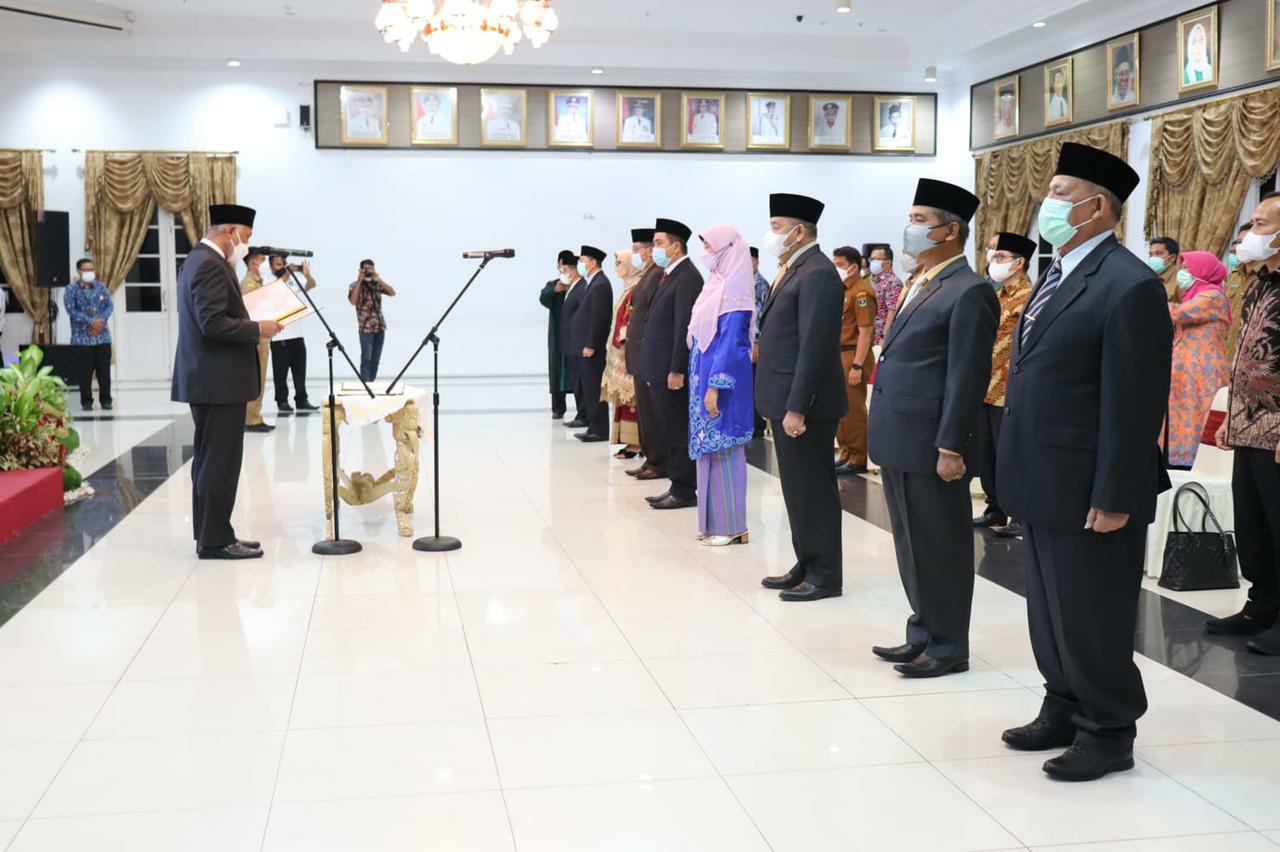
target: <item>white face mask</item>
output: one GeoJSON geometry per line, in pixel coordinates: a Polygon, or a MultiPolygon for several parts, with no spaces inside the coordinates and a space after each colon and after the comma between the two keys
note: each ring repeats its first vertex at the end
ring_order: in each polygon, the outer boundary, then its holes
{"type": "Polygon", "coordinates": [[[1007,263],[990,263],[988,271],[991,279],[997,283],[1004,283],[1012,274],[1012,268],[1017,261],[1011,261],[1007,263]]]}
{"type": "Polygon", "coordinates": [[[910,275],[914,274],[919,269],[919,261],[914,255],[904,252],[900,257],[901,267],[905,274],[910,275]]]}
{"type": "Polygon", "coordinates": [[[837,269],[842,279],[846,279],[852,275],[856,268],[852,266],[847,266],[849,267],[837,268],[837,269]]]}
{"type": "Polygon", "coordinates": [[[788,251],[792,246],[787,245],[787,239],[792,231],[781,233],[776,233],[771,230],[764,235],[762,242],[763,250],[773,257],[779,258],[788,251]]]}
{"type": "Polygon", "coordinates": [[[86,271],[81,273],[81,280],[86,283],[94,283],[96,279],[96,275],[94,271],[86,271]]]}
{"type": "Polygon", "coordinates": [[[869,269],[872,275],[878,276],[884,272],[884,267],[885,265],[883,260],[874,259],[869,262],[869,269]]]}
{"type": "Polygon", "coordinates": [[[1260,235],[1250,231],[1244,235],[1235,253],[1239,260],[1246,263],[1259,262],[1267,260],[1280,252],[1280,248],[1272,247],[1271,244],[1275,238],[1275,234],[1260,235]]]}
{"type": "Polygon", "coordinates": [[[233,244],[231,255],[229,261],[234,265],[241,263],[247,257],[249,247],[247,243],[243,242],[237,242],[233,244]]]}
{"type": "Polygon", "coordinates": [[[569,284],[571,279],[569,272],[562,272],[559,277],[560,282],[563,284],[569,284]]]}

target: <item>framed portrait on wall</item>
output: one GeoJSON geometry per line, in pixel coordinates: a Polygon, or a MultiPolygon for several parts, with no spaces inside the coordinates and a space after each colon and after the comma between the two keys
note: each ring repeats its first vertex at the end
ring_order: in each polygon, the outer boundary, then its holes
{"type": "Polygon", "coordinates": [[[790,147],[790,96],[786,95],[747,93],[747,137],[746,148],[751,149],[786,149],[790,147]]]}
{"type": "Polygon", "coordinates": [[[489,147],[527,147],[527,89],[510,89],[486,88],[481,90],[481,145],[489,147]]]}
{"type": "Polygon", "coordinates": [[[388,103],[388,89],[384,86],[367,86],[345,85],[339,89],[340,113],[340,142],[345,145],[386,146],[389,142],[387,113],[388,103]]]}
{"type": "Polygon", "coordinates": [[[993,111],[993,139],[997,140],[1016,136],[1019,132],[1020,110],[1020,77],[1016,75],[997,81],[994,86],[993,111]]]}
{"type": "Polygon", "coordinates": [[[452,87],[435,87],[411,86],[410,91],[410,119],[411,141],[412,145],[431,146],[445,146],[456,145],[458,140],[457,89],[452,87]]]}
{"type": "Polygon", "coordinates": [[[661,147],[661,93],[656,91],[618,91],[616,95],[617,105],[617,144],[619,148],[644,148],[655,149],[661,147]]]}
{"type": "Polygon", "coordinates": [[[1267,33],[1266,70],[1280,70],[1280,30],[1277,26],[1277,18],[1280,13],[1280,0],[1267,0],[1267,33]]]}
{"type": "Polygon", "coordinates": [[[723,124],[725,116],[726,95],[722,93],[698,92],[682,92],[681,97],[681,147],[688,149],[715,149],[720,150],[724,149],[723,124]]]}
{"type": "Polygon", "coordinates": [[[1052,127],[1071,123],[1073,119],[1073,60],[1069,57],[1044,66],[1045,127],[1052,127]]]}
{"type": "Polygon", "coordinates": [[[1108,94],[1107,105],[1108,110],[1126,109],[1139,106],[1141,101],[1139,48],[1140,44],[1139,33],[1133,33],[1120,39],[1108,43],[1106,47],[1107,89],[1108,94]]]}
{"type": "Polygon", "coordinates": [[[913,152],[915,148],[915,114],[916,98],[907,96],[874,96],[873,101],[873,151],[897,152],[913,152]]]}
{"type": "Polygon", "coordinates": [[[1219,55],[1218,48],[1217,5],[1209,8],[1188,14],[1177,19],[1176,31],[1178,40],[1178,94],[1216,86],[1218,82],[1219,55]]]}
{"type": "Polygon", "coordinates": [[[556,147],[592,147],[594,143],[594,93],[589,90],[567,91],[551,89],[548,93],[548,145],[556,147]]]}
{"type": "Polygon", "coordinates": [[[849,151],[852,147],[851,135],[852,121],[852,100],[850,96],[809,95],[808,135],[808,148],[816,150],[849,151]]]}

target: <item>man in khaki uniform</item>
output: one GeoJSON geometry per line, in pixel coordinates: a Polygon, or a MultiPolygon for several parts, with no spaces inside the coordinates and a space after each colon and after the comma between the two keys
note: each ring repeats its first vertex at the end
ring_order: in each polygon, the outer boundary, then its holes
{"type": "MultiPolygon", "coordinates": [[[[264,422],[261,413],[268,359],[270,351],[270,341],[264,337],[258,341],[258,363],[260,374],[260,391],[256,399],[247,404],[245,419],[245,432],[267,433],[273,431],[275,427],[264,422]]],[[[247,271],[240,283],[240,289],[242,296],[260,288],[265,285],[260,273],[260,268],[265,259],[264,254],[250,253],[245,259],[247,271]]]]}
{"type": "Polygon", "coordinates": [[[1171,237],[1158,237],[1150,242],[1148,265],[1159,277],[1165,289],[1168,302],[1175,303],[1181,300],[1176,278],[1178,270],[1181,266],[1181,252],[1179,243],[1171,237]]]}
{"type": "Polygon", "coordinates": [[[877,303],[871,280],[861,276],[861,255],[856,249],[846,246],[834,250],[834,263],[843,280],[844,296],[840,342],[842,364],[845,376],[849,411],[840,421],[837,431],[838,454],[836,459],[837,473],[856,474],[867,471],[867,384],[874,362],[872,350],[877,303]]]}
{"type": "Polygon", "coordinates": [[[1227,264],[1230,271],[1225,283],[1225,292],[1230,301],[1232,318],[1226,342],[1226,352],[1229,364],[1234,363],[1241,326],[1242,306],[1243,298],[1249,282],[1255,277],[1258,267],[1254,264],[1241,262],[1237,256],[1236,252],[1243,236],[1252,229],[1252,222],[1241,225],[1231,246],[1227,264]]]}

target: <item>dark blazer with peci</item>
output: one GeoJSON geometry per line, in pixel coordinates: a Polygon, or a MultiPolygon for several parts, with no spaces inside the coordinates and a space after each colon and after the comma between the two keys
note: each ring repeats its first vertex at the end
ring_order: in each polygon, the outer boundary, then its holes
{"type": "Polygon", "coordinates": [[[215,250],[200,242],[190,250],[180,273],[177,290],[179,328],[171,395],[173,401],[201,404],[238,404],[256,399],[261,391],[258,359],[259,325],[249,318],[232,268],[215,250]]]}
{"type": "Polygon", "coordinates": [[[632,294],[631,311],[627,325],[624,349],[625,361],[629,372],[634,376],[640,360],[648,313],[664,270],[654,264],[644,273],[632,294]]]}
{"type": "Polygon", "coordinates": [[[572,320],[571,340],[575,347],[573,353],[580,357],[584,348],[592,348],[598,357],[605,355],[605,347],[608,340],[612,322],[613,301],[611,282],[603,272],[597,272],[590,280],[581,303],[572,320]]]}
{"type": "Polygon", "coordinates": [[[848,412],[848,406],[840,349],[840,334],[845,290],[832,261],[815,245],[792,261],[782,279],[771,291],[760,318],[759,352],[755,382],[756,408],[763,416],[773,420],[781,420],[789,410],[801,413],[814,420],[838,420],[848,412]]]}
{"type": "Polygon", "coordinates": [[[636,378],[665,388],[668,374],[687,374],[689,365],[688,328],[693,306],[702,290],[704,278],[691,259],[685,259],[667,274],[665,283],[659,275],[659,282],[648,311],[638,368],[632,372],[636,378]]]}
{"type": "Polygon", "coordinates": [[[935,473],[940,448],[962,453],[968,470],[977,471],[981,464],[979,441],[975,441],[980,414],[990,379],[993,349],[999,321],[1000,306],[991,283],[974,272],[964,258],[958,258],[938,273],[895,318],[882,346],[868,421],[869,454],[885,468],[920,474],[935,473]]]}
{"type": "Polygon", "coordinates": [[[1153,522],[1157,494],[1170,486],[1159,443],[1169,395],[1173,334],[1165,290],[1155,274],[1111,235],[1092,250],[1062,283],[1036,320],[1025,346],[1021,344],[1021,322],[1015,335],[1008,390],[997,459],[997,483],[1002,508],[1018,519],[1049,528],[1082,531],[1090,508],[1130,514],[1130,525],[1153,522]]]}
{"type": "Polygon", "coordinates": [[[574,347],[573,332],[573,326],[576,315],[584,303],[586,287],[585,279],[579,279],[571,287],[565,295],[561,311],[561,324],[560,328],[562,353],[567,357],[581,357],[581,345],[574,347]]]}

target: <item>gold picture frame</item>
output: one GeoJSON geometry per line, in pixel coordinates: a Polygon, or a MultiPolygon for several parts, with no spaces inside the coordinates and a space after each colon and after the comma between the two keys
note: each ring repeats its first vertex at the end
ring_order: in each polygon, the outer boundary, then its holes
{"type": "Polygon", "coordinates": [[[389,94],[387,86],[344,85],[339,88],[340,143],[349,146],[385,146],[389,144],[388,100],[389,94]]]}
{"type": "Polygon", "coordinates": [[[791,141],[791,96],[787,94],[761,93],[746,93],[747,109],[745,127],[746,149],[751,150],[789,150],[791,141]],[[778,109],[781,105],[780,115],[778,109]]]}
{"type": "Polygon", "coordinates": [[[809,94],[808,132],[808,148],[812,150],[835,151],[852,151],[852,97],[847,95],[827,95],[809,94]],[[827,122],[827,112],[833,112],[834,122],[827,122]]]}
{"type": "Polygon", "coordinates": [[[411,144],[415,146],[454,146],[458,144],[458,92],[457,87],[409,86],[409,123],[411,144]],[[447,111],[440,108],[442,104],[447,105],[447,111]],[[433,97],[435,112],[431,111],[433,97]]]}
{"type": "Polygon", "coordinates": [[[916,148],[916,98],[912,96],[873,96],[872,123],[872,152],[914,152],[916,148]],[[893,120],[895,106],[898,111],[898,121],[893,120]]]}
{"type": "Polygon", "coordinates": [[[1020,76],[1016,75],[995,81],[993,92],[993,131],[992,136],[994,140],[998,140],[1016,137],[1020,132],[1020,76]],[[1011,107],[1007,115],[1002,108],[1006,103],[1011,107]]]}
{"type": "Polygon", "coordinates": [[[563,147],[586,148],[595,147],[595,109],[594,92],[590,90],[573,90],[549,89],[547,93],[547,143],[549,147],[563,147]],[[585,111],[581,108],[585,103],[585,111]]]}
{"type": "Polygon", "coordinates": [[[1140,33],[1136,32],[1106,44],[1107,92],[1107,111],[1137,108],[1141,102],[1140,33]],[[1120,86],[1127,83],[1127,88],[1121,90],[1120,86]]]}
{"type": "Polygon", "coordinates": [[[483,147],[523,148],[528,146],[528,93],[527,89],[505,88],[481,88],[480,143],[483,147]],[[513,129],[509,125],[514,123],[517,110],[519,117],[517,127],[513,129]]]}
{"type": "Polygon", "coordinates": [[[1073,57],[1066,58],[1044,65],[1044,124],[1046,128],[1065,125],[1073,123],[1074,99],[1073,57]],[[1063,85],[1060,93],[1055,89],[1060,74],[1063,85]]]}
{"type": "Polygon", "coordinates": [[[1179,95],[1217,86],[1219,75],[1218,7],[1214,5],[1182,16],[1177,19],[1176,28],[1178,65],[1176,69],[1179,95]],[[1202,31],[1204,55],[1200,60],[1187,56],[1190,39],[1195,37],[1197,29],[1202,31]],[[1188,64],[1189,60],[1198,63],[1199,67],[1192,68],[1188,64]],[[1207,74],[1203,69],[1207,65],[1207,74]]]}
{"type": "Polygon", "coordinates": [[[1280,35],[1280,30],[1277,26],[1277,18],[1280,14],[1280,0],[1267,0],[1268,4],[1267,17],[1267,49],[1266,70],[1271,71],[1280,70],[1280,47],[1277,43],[1277,36],[1280,35]]]}
{"type": "Polygon", "coordinates": [[[621,149],[660,149],[662,134],[662,92],[655,90],[617,90],[616,95],[616,129],[617,147],[621,149]],[[648,108],[648,113],[637,116],[632,113],[638,104],[642,109],[648,108]]]}
{"type": "Polygon", "coordinates": [[[707,92],[694,91],[681,93],[681,122],[680,145],[681,149],[723,150],[727,95],[723,92],[707,92]],[[708,132],[709,126],[700,116],[706,114],[700,110],[704,101],[715,119],[714,134],[708,132]]]}

